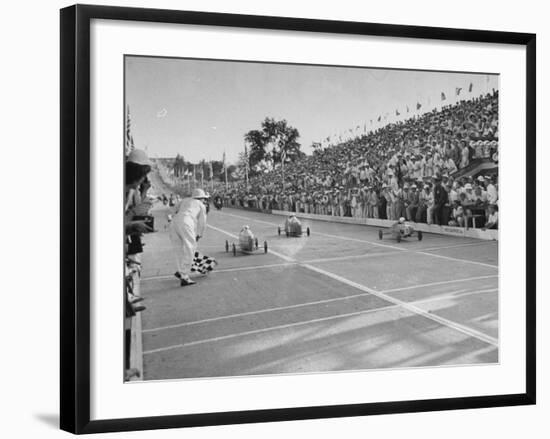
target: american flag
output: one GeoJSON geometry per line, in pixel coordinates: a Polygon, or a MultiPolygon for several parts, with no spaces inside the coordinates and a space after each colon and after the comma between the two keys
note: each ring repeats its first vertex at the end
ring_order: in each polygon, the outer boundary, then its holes
{"type": "Polygon", "coordinates": [[[127,156],[135,148],[132,134],[131,133],[131,124],[130,109],[128,105],[127,108],[126,128],[125,145],[125,151],[127,156]]]}

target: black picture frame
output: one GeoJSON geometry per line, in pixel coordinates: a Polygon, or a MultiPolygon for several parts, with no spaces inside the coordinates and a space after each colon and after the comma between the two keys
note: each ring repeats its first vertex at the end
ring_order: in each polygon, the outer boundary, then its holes
{"type": "Polygon", "coordinates": [[[61,175],[61,201],[60,244],[61,256],[60,389],[60,425],[63,430],[79,434],[90,433],[264,422],[411,412],[417,412],[535,404],[536,398],[536,246],[536,34],[381,24],[184,11],[80,5],[61,9],[60,29],[61,135],[60,155],[61,175]],[[526,358],[525,393],[488,396],[292,408],[216,413],[189,414],[123,419],[90,420],[90,179],[90,22],[94,19],[171,23],[324,33],[362,35],[521,45],[526,47],[526,145],[527,149],[526,238],[526,358]]]}

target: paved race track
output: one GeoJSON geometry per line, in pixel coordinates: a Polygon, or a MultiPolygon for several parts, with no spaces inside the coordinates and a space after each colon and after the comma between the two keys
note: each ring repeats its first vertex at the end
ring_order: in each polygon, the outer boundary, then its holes
{"type": "Polygon", "coordinates": [[[199,246],[201,252],[217,259],[218,268],[207,276],[197,276],[195,286],[181,287],[174,275],[175,267],[166,225],[166,212],[162,205],[154,210],[158,232],[145,236],[141,289],[147,309],[142,314],[144,380],[389,368],[472,364],[498,362],[498,242],[425,234],[423,240],[409,239],[398,243],[390,238],[378,240],[378,228],[304,220],[311,229],[311,237],[289,238],[276,234],[283,217],[235,209],[209,212],[207,231],[199,246]],[[225,253],[224,241],[234,242],[243,224],[248,224],[261,242],[268,241],[269,252],[250,255],[225,253]]]}

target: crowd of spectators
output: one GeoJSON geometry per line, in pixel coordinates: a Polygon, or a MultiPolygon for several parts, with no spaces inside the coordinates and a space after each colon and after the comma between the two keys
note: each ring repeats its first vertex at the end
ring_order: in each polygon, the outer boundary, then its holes
{"type": "Polygon", "coordinates": [[[227,205],[339,216],[396,220],[403,216],[409,221],[432,224],[496,228],[498,223],[498,178],[497,174],[462,177],[474,161],[498,161],[498,90],[476,98],[462,101],[400,122],[392,123],[372,132],[319,150],[299,161],[285,164],[284,187],[282,169],[279,165],[274,170],[251,178],[248,185],[243,182],[235,183],[227,190],[220,189],[227,205]]]}

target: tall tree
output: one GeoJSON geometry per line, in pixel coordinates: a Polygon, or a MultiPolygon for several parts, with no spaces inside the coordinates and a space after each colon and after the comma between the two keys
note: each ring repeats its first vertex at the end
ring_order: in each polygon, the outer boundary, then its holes
{"type": "Polygon", "coordinates": [[[184,158],[178,153],[172,164],[172,168],[176,177],[180,177],[183,176],[186,164],[184,158]]]}
{"type": "Polygon", "coordinates": [[[245,134],[244,139],[246,143],[250,145],[249,157],[251,166],[252,166],[266,158],[266,149],[269,139],[263,129],[261,130],[252,130],[245,134]]]}
{"type": "Polygon", "coordinates": [[[255,169],[257,164],[263,160],[275,163],[281,163],[281,156],[285,156],[285,161],[290,162],[305,155],[300,149],[300,144],[298,141],[300,135],[297,129],[289,125],[285,119],[278,121],[273,118],[266,118],[262,123],[260,130],[252,130],[245,134],[244,139],[250,147],[249,158],[250,169],[255,169]]]}

